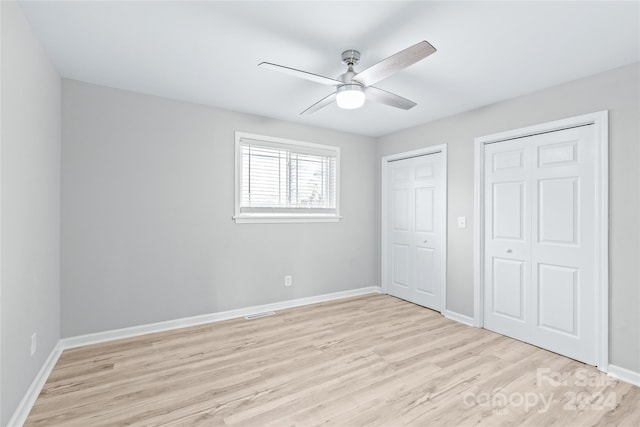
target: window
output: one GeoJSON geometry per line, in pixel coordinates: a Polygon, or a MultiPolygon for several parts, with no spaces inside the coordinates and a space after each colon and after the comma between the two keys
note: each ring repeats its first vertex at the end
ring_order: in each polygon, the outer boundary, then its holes
{"type": "Polygon", "coordinates": [[[336,147],[236,132],[235,222],[334,222],[339,220],[339,171],[340,149],[336,147]]]}

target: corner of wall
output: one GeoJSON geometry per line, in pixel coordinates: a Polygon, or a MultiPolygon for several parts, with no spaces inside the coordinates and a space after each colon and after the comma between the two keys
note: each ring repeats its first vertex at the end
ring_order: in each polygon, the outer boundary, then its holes
{"type": "Polygon", "coordinates": [[[1,374],[0,425],[19,425],[14,420],[21,407],[22,402],[51,360],[60,339],[60,168],[61,134],[61,78],[39,41],[33,33],[19,3],[15,1],[2,1],[0,5],[1,34],[0,65],[0,89],[2,98],[0,114],[1,129],[0,182],[0,216],[1,312],[0,366],[1,374]],[[31,355],[30,348],[33,333],[37,333],[36,347],[31,355]],[[24,265],[29,265],[29,270],[25,272],[24,265]]]}

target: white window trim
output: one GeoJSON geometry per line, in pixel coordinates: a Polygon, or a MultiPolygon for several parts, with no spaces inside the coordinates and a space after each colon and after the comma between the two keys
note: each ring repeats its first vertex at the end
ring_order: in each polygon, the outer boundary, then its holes
{"type": "Polygon", "coordinates": [[[235,134],[235,148],[234,152],[235,160],[234,183],[235,213],[233,217],[236,223],[313,223],[338,222],[342,217],[340,214],[340,149],[339,147],[281,138],[236,131],[235,134]],[[275,143],[334,151],[336,152],[336,203],[335,214],[307,213],[302,212],[298,213],[241,213],[241,188],[242,168],[241,139],[251,139],[275,143]]]}

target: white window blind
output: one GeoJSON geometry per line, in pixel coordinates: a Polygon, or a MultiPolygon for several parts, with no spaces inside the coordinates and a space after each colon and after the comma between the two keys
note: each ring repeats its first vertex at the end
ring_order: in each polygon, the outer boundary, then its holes
{"type": "Polygon", "coordinates": [[[239,133],[236,137],[236,167],[238,168],[236,181],[236,220],[244,218],[299,219],[338,219],[338,188],[339,148],[328,146],[239,133]]]}

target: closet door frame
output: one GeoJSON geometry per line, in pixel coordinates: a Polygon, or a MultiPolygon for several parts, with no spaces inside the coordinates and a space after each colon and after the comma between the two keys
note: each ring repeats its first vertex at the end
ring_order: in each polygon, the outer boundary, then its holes
{"type": "Polygon", "coordinates": [[[387,229],[388,213],[387,186],[389,182],[389,171],[388,162],[437,153],[442,153],[442,161],[444,169],[444,181],[443,185],[445,218],[444,231],[442,238],[443,255],[442,278],[441,314],[446,316],[447,312],[446,305],[446,291],[447,285],[446,281],[447,271],[447,243],[448,227],[447,223],[448,209],[448,176],[447,144],[441,144],[386,156],[381,159],[381,180],[380,184],[381,194],[381,243],[380,247],[382,292],[388,295],[388,283],[387,278],[389,261],[386,249],[388,242],[387,229]]]}
{"type": "Polygon", "coordinates": [[[596,332],[596,366],[602,371],[606,372],[608,368],[609,332],[609,232],[608,228],[609,216],[609,185],[608,152],[609,143],[608,130],[608,110],[597,112],[536,125],[475,138],[474,147],[475,168],[474,193],[474,326],[483,327],[484,323],[484,208],[485,146],[488,144],[581,126],[593,125],[597,141],[595,181],[596,181],[596,210],[595,214],[596,238],[595,244],[596,256],[596,283],[599,303],[595,306],[596,332]]]}

